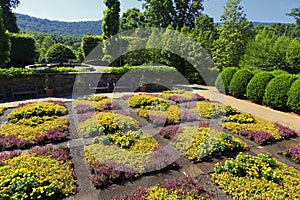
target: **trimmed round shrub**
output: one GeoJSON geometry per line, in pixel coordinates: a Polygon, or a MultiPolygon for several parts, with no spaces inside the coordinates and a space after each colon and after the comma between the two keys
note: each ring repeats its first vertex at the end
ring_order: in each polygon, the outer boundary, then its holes
{"type": "Polygon", "coordinates": [[[287,106],[293,111],[298,111],[299,113],[300,109],[300,79],[299,79],[295,81],[292,85],[288,93],[288,97],[287,106]]]}
{"type": "Polygon", "coordinates": [[[271,107],[275,109],[283,110],[287,110],[287,106],[288,94],[289,91],[291,86],[295,79],[295,76],[288,74],[283,74],[279,76],[278,76],[271,80],[267,86],[263,99],[263,104],[264,104],[271,107]]]}
{"type": "Polygon", "coordinates": [[[249,83],[253,76],[254,76],[252,72],[246,69],[241,69],[237,71],[233,76],[228,89],[229,89],[229,93],[233,96],[237,98],[244,98],[246,93],[248,83],[249,83]]]}
{"type": "Polygon", "coordinates": [[[66,62],[70,59],[76,59],[76,56],[72,49],[68,46],[63,44],[55,44],[49,48],[46,54],[46,58],[47,62],[66,62]]]}
{"type": "Polygon", "coordinates": [[[235,67],[227,67],[229,68],[225,68],[218,76],[215,82],[215,85],[218,90],[223,93],[228,93],[228,88],[231,80],[233,76],[236,72],[239,69],[235,67]]]}
{"type": "Polygon", "coordinates": [[[253,77],[247,86],[247,90],[246,95],[248,99],[256,103],[262,103],[263,98],[265,91],[266,88],[268,84],[274,77],[271,73],[267,72],[260,72],[253,77]]]}
{"type": "Polygon", "coordinates": [[[272,75],[276,77],[281,75],[284,74],[289,74],[289,73],[283,70],[277,69],[279,70],[274,70],[270,72],[272,75]]]}

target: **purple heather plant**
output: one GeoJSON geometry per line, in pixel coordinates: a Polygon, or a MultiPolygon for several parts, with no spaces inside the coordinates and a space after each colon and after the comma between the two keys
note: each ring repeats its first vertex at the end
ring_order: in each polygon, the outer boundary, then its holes
{"type": "Polygon", "coordinates": [[[67,131],[62,131],[59,129],[50,129],[39,136],[35,138],[35,142],[38,143],[42,143],[48,141],[60,141],[66,138],[69,134],[67,131]]]}
{"type": "Polygon", "coordinates": [[[90,118],[94,115],[95,115],[95,112],[88,112],[84,113],[78,114],[77,118],[79,123],[83,122],[90,118]]]}
{"type": "Polygon", "coordinates": [[[85,104],[80,104],[76,106],[76,110],[78,114],[82,114],[84,113],[91,112],[95,111],[95,107],[85,104]]]}
{"type": "Polygon", "coordinates": [[[194,101],[201,101],[206,100],[204,97],[196,93],[195,93],[192,98],[194,101]]]}
{"type": "Polygon", "coordinates": [[[197,107],[197,101],[190,101],[192,102],[188,102],[181,104],[180,105],[181,108],[191,109],[197,107]]]}
{"type": "Polygon", "coordinates": [[[165,127],[160,130],[159,134],[163,136],[164,138],[171,139],[175,138],[176,135],[182,131],[182,128],[178,125],[172,125],[174,126],[169,126],[165,127]]]}
{"type": "Polygon", "coordinates": [[[296,136],[296,132],[292,130],[288,127],[282,125],[278,123],[274,123],[274,127],[279,130],[278,131],[278,132],[282,137],[287,138],[288,138],[296,136]]]}
{"type": "Polygon", "coordinates": [[[283,155],[290,158],[296,162],[300,163],[300,143],[296,145],[297,146],[291,147],[286,149],[284,153],[283,151],[283,155]]]}
{"type": "Polygon", "coordinates": [[[102,110],[117,110],[121,109],[121,108],[120,104],[116,101],[110,101],[112,102],[108,102],[103,105],[102,106],[102,110]]]}
{"type": "Polygon", "coordinates": [[[47,146],[40,147],[36,147],[28,151],[29,154],[33,154],[37,156],[49,156],[50,158],[62,161],[66,161],[69,159],[70,149],[63,146],[55,147],[51,145],[47,145],[47,146]]]}
{"type": "Polygon", "coordinates": [[[247,136],[252,140],[260,145],[262,145],[266,144],[270,142],[274,139],[272,135],[270,133],[263,131],[241,131],[240,134],[244,136],[247,136]]]}
{"type": "Polygon", "coordinates": [[[197,115],[186,110],[182,110],[180,117],[182,123],[183,122],[189,122],[199,120],[199,119],[198,115],[197,115]]]}
{"type": "Polygon", "coordinates": [[[149,114],[147,117],[147,119],[155,125],[158,126],[164,126],[168,121],[169,120],[165,117],[157,116],[158,115],[149,114]]]}
{"type": "Polygon", "coordinates": [[[2,135],[0,135],[0,148],[1,150],[5,150],[13,148],[23,148],[29,145],[30,143],[30,141],[18,138],[17,136],[13,135],[6,136],[6,137],[2,135]]]}

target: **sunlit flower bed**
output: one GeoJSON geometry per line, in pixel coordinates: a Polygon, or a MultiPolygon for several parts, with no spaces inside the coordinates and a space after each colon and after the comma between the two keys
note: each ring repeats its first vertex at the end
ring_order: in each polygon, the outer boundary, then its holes
{"type": "Polygon", "coordinates": [[[137,200],[141,200],[164,199],[191,199],[189,200],[196,199],[211,199],[209,193],[205,191],[203,185],[195,180],[191,178],[187,177],[182,177],[184,178],[179,178],[169,179],[162,183],[152,187],[148,188],[140,188],[131,194],[125,194],[121,196],[110,198],[108,199],[111,200],[128,200],[132,199],[137,200]]]}
{"type": "Polygon", "coordinates": [[[59,103],[62,102],[38,102],[36,103],[32,103],[20,105],[18,108],[13,109],[11,113],[8,114],[7,118],[10,123],[0,126],[0,149],[2,150],[14,148],[23,148],[35,144],[39,144],[47,142],[60,141],[65,139],[68,135],[68,121],[65,117],[59,117],[68,113],[66,107],[59,103]]]}
{"type": "Polygon", "coordinates": [[[95,137],[92,144],[84,148],[85,152],[85,156],[90,168],[92,175],[92,182],[97,187],[102,187],[123,180],[131,179],[146,173],[171,168],[177,167],[176,163],[174,163],[175,159],[164,150],[151,135],[138,131],[127,131],[129,132],[116,131],[115,133],[105,136],[95,137]]]}
{"type": "Polygon", "coordinates": [[[165,91],[159,96],[163,96],[161,97],[168,99],[177,103],[191,102],[196,101],[201,101],[206,100],[206,99],[198,94],[193,93],[185,90],[167,90],[169,91],[165,91]]]}
{"type": "Polygon", "coordinates": [[[287,157],[292,159],[294,162],[299,163],[300,163],[300,143],[299,143],[293,147],[287,148],[283,153],[283,155],[287,157]]]}
{"type": "Polygon", "coordinates": [[[215,172],[212,176],[212,181],[235,199],[300,199],[300,172],[280,162],[273,158],[268,154],[260,154],[257,156],[253,156],[241,153],[234,159],[229,159],[223,164],[219,163],[215,165],[215,172]]]}
{"type": "Polygon", "coordinates": [[[21,151],[14,151],[10,153],[0,155],[0,199],[54,199],[58,197],[74,195],[76,191],[75,181],[73,175],[72,163],[69,160],[69,149],[62,147],[55,148],[51,146],[44,147],[39,147],[32,149],[27,153],[21,153],[21,151]]]}
{"type": "Polygon", "coordinates": [[[181,127],[179,133],[177,133],[175,139],[170,143],[178,150],[184,154],[189,160],[196,161],[200,161],[206,158],[226,154],[224,153],[243,151],[248,149],[248,145],[239,139],[215,129],[204,127],[199,127],[198,123],[197,126],[189,126],[181,127]]]}
{"type": "Polygon", "coordinates": [[[0,106],[0,116],[3,115],[3,114],[6,109],[6,107],[0,106]]]}
{"type": "Polygon", "coordinates": [[[223,119],[221,123],[222,127],[227,129],[236,134],[240,134],[261,145],[272,143],[280,140],[296,136],[296,132],[292,130],[287,127],[283,126],[278,123],[274,123],[269,121],[254,117],[249,114],[236,114],[223,119]]]}

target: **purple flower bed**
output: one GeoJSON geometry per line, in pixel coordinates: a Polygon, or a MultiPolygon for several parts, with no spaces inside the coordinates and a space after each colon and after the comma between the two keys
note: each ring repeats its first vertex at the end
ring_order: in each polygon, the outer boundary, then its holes
{"type": "Polygon", "coordinates": [[[298,163],[300,163],[300,143],[298,144],[294,147],[287,148],[283,153],[283,155],[287,157],[292,159],[294,161],[298,163]]]}
{"type": "Polygon", "coordinates": [[[115,182],[133,178],[135,175],[130,168],[121,163],[117,163],[112,161],[107,162],[103,162],[106,164],[102,164],[100,161],[94,160],[96,161],[91,161],[89,164],[91,170],[92,176],[92,183],[93,183],[95,187],[100,188],[114,183],[115,182]]]}
{"type": "Polygon", "coordinates": [[[102,105],[101,109],[102,107],[102,110],[119,110],[121,109],[121,105],[116,101],[111,101],[113,102],[108,102],[103,105],[102,105]]]}
{"type": "Polygon", "coordinates": [[[69,134],[67,131],[62,131],[59,129],[51,129],[47,131],[39,136],[35,138],[36,143],[41,143],[49,141],[60,141],[66,138],[69,134]]]}
{"type": "Polygon", "coordinates": [[[85,104],[80,104],[76,106],[76,110],[78,114],[82,114],[84,113],[91,112],[95,111],[95,107],[85,104]]]}
{"type": "Polygon", "coordinates": [[[156,115],[150,114],[148,115],[147,116],[147,120],[148,120],[156,126],[163,126],[168,123],[168,119],[165,117],[158,116],[156,115]]]}
{"type": "Polygon", "coordinates": [[[22,139],[19,139],[17,136],[13,135],[6,136],[0,135],[0,150],[8,150],[14,148],[24,148],[30,144],[30,141],[22,139]]]}
{"type": "Polygon", "coordinates": [[[178,125],[173,125],[175,126],[169,126],[165,127],[160,130],[159,134],[163,136],[164,138],[171,139],[175,138],[175,137],[178,133],[182,132],[182,128],[178,125]]]}
{"type": "Polygon", "coordinates": [[[249,138],[250,139],[255,141],[253,142],[259,143],[257,144],[262,145],[272,142],[274,139],[272,135],[270,133],[262,131],[240,131],[240,134],[244,136],[248,136],[249,138]]]}
{"type": "Polygon", "coordinates": [[[181,108],[191,109],[197,107],[197,101],[193,101],[189,102],[181,104],[180,105],[181,108]]]}
{"type": "Polygon", "coordinates": [[[3,161],[13,158],[17,156],[21,155],[22,151],[18,150],[14,150],[14,151],[7,153],[0,154],[0,167],[3,163],[3,161]]]}
{"type": "MultiPolygon", "coordinates": [[[[159,187],[167,189],[170,192],[174,192],[178,196],[182,198],[183,200],[187,196],[191,196],[192,198],[196,198],[203,197],[200,199],[210,199],[211,195],[207,192],[204,189],[203,185],[189,177],[182,177],[184,178],[179,178],[169,179],[164,182],[160,184],[158,184],[159,187]]],[[[140,188],[134,192],[132,195],[124,194],[122,196],[114,197],[109,198],[109,200],[141,200],[146,198],[149,194],[149,190],[146,188],[140,188]]]]}
{"type": "Polygon", "coordinates": [[[70,149],[67,148],[63,146],[60,146],[56,148],[51,145],[47,145],[49,146],[40,147],[36,147],[28,151],[29,154],[34,154],[38,156],[48,156],[53,159],[64,161],[67,161],[69,158],[70,149]]]}
{"type": "Polygon", "coordinates": [[[278,123],[274,123],[274,127],[279,130],[278,131],[278,132],[282,137],[287,138],[288,138],[296,136],[296,132],[292,130],[288,127],[282,125],[278,123]]]}
{"type": "Polygon", "coordinates": [[[144,168],[146,172],[151,172],[160,170],[165,169],[171,169],[178,168],[179,166],[176,162],[176,158],[166,152],[167,151],[160,147],[158,147],[151,153],[150,160],[144,164],[144,168]]]}
{"type": "Polygon", "coordinates": [[[182,110],[180,117],[182,123],[183,122],[188,122],[195,121],[199,120],[199,116],[186,110],[182,110]]]}
{"type": "Polygon", "coordinates": [[[82,113],[77,115],[78,122],[80,123],[85,121],[90,118],[94,115],[95,115],[95,112],[85,112],[87,113],[82,113]]]}
{"type": "Polygon", "coordinates": [[[169,96],[169,100],[171,100],[177,103],[182,103],[196,101],[201,101],[206,99],[202,96],[198,94],[195,94],[191,97],[186,97],[174,95],[175,96],[169,96]]]}

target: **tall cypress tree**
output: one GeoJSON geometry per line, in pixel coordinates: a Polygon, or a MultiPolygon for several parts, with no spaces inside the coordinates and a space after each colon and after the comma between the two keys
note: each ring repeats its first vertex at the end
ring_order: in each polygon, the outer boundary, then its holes
{"type": "Polygon", "coordinates": [[[2,8],[0,6],[0,67],[4,67],[10,60],[9,58],[10,56],[10,50],[11,48],[10,41],[8,33],[7,33],[3,23],[3,20],[1,16],[2,12],[2,8]]]}
{"type": "Polygon", "coordinates": [[[19,32],[19,28],[17,27],[16,18],[15,14],[13,13],[12,12],[11,8],[17,8],[20,2],[19,0],[2,0],[0,1],[0,5],[2,8],[2,12],[1,17],[2,15],[4,25],[6,29],[10,32],[15,33],[19,32]]]}
{"type": "Polygon", "coordinates": [[[246,50],[246,45],[249,39],[250,35],[250,31],[251,23],[247,20],[246,16],[243,11],[243,7],[240,4],[242,0],[228,0],[224,9],[224,12],[221,17],[222,25],[219,29],[219,38],[214,42],[214,46],[213,59],[217,67],[221,70],[226,67],[237,67],[239,64],[241,58],[244,54],[246,50]]]}
{"type": "Polygon", "coordinates": [[[115,35],[119,32],[120,24],[119,20],[120,16],[120,4],[119,0],[104,0],[104,2],[107,7],[104,11],[104,17],[102,23],[102,31],[105,39],[115,35]]]}

